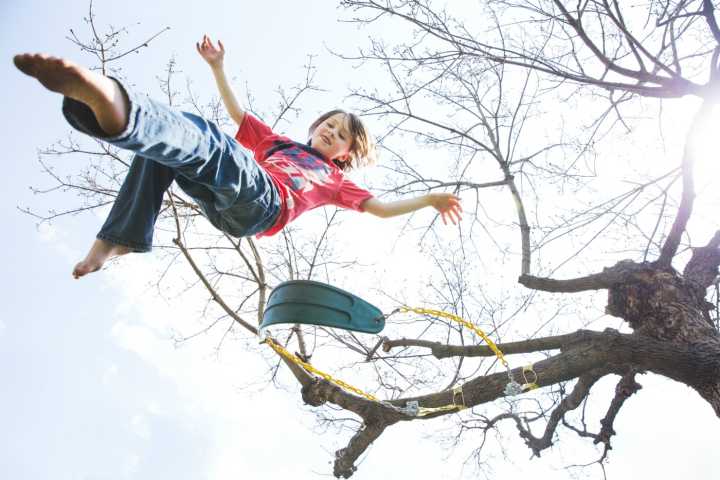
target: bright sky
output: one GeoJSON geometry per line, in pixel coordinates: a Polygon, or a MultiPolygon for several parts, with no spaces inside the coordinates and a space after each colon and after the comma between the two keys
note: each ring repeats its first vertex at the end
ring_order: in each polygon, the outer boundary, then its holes
{"type": "MultiPolygon", "coordinates": [[[[349,432],[317,429],[310,409],[302,405],[296,383],[285,391],[257,384],[266,365],[256,355],[243,352],[240,343],[215,357],[213,341],[196,340],[176,348],[169,333],[174,329],[192,330],[196,320],[194,299],[162,298],[149,286],[157,263],[152,255],[132,257],[80,282],[70,277],[72,267],[89,246],[105,212],[68,217],[38,229],[34,220],[17,209],[30,204],[42,210],[75,204],[71,195],[53,197],[54,206],[33,195],[28,187],[49,185],[36,158],[36,150],[64,137],[69,132],[59,111],[59,99],[16,71],[10,61],[14,53],[37,50],[87,61],[66,38],[70,28],[83,33],[88,1],[4,0],[0,5],[0,82],[4,86],[2,142],[5,149],[0,210],[5,228],[0,240],[4,269],[0,318],[0,427],[0,468],[3,478],[16,480],[221,479],[328,478],[334,451],[348,442],[349,432]]],[[[129,26],[132,41],[141,41],[167,25],[172,28],[126,64],[124,72],[139,88],[159,96],[155,76],[161,75],[167,59],[174,54],[179,68],[208,99],[214,93],[210,75],[193,46],[205,32],[222,39],[228,51],[226,63],[229,75],[249,83],[261,106],[273,107],[272,88],[299,80],[306,53],[318,54],[319,82],[328,92],[314,96],[309,116],[338,104],[352,82],[363,82],[362,73],[330,56],[323,45],[347,52],[367,42],[368,33],[336,20],[341,13],[327,0],[261,2],[98,0],[96,4],[99,25],[129,26]]],[[[631,399],[621,413],[608,470],[610,479],[718,478],[720,470],[710,451],[716,439],[717,421],[709,407],[684,387],[651,377],[642,377],[643,395],[631,399]]],[[[467,448],[448,454],[447,447],[427,437],[452,434],[447,424],[435,421],[393,426],[369,451],[354,479],[408,478],[451,479],[474,476],[472,468],[463,465],[467,448]]],[[[529,453],[511,430],[508,440],[510,459],[494,459],[495,476],[564,479],[572,475],[561,466],[595,457],[573,458],[571,450],[547,452],[540,460],[528,461],[529,453]]],[[[290,133],[304,131],[302,125],[290,127],[290,133]]]]}

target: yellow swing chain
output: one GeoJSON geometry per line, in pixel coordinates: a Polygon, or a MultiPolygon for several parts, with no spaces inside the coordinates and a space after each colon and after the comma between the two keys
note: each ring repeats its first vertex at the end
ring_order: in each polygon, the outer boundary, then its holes
{"type": "Polygon", "coordinates": [[[479,328],[475,325],[459,316],[446,312],[432,309],[403,306],[395,311],[402,313],[411,312],[422,315],[428,315],[436,317],[448,319],[464,326],[472,331],[481,338],[495,354],[499,361],[506,368],[509,381],[504,391],[505,395],[510,396],[517,395],[538,388],[537,380],[538,380],[537,374],[534,370],[532,364],[523,367],[522,374],[524,382],[523,384],[518,383],[513,376],[509,364],[498,346],[479,328]]]}
{"type": "Polygon", "coordinates": [[[380,403],[399,412],[413,416],[425,416],[434,413],[452,410],[459,410],[466,408],[464,404],[464,396],[461,385],[452,389],[453,395],[453,404],[440,407],[420,407],[417,402],[409,402],[407,407],[399,407],[388,402],[379,400],[378,398],[333,376],[318,369],[294,355],[271,338],[267,337],[263,342],[267,344],[280,355],[293,363],[339,387],[371,401],[380,403]],[[455,403],[455,398],[459,395],[461,399],[461,404],[455,403]]]}
{"type": "MultiPolygon", "coordinates": [[[[288,351],[269,336],[265,335],[260,341],[267,344],[277,353],[289,361],[343,389],[371,401],[381,403],[393,409],[412,416],[423,416],[443,411],[460,410],[466,408],[464,396],[461,386],[457,386],[452,389],[453,403],[439,407],[420,407],[417,401],[407,403],[406,407],[398,407],[386,401],[381,401],[376,397],[333,376],[318,369],[288,351]],[[455,400],[460,395],[460,404],[455,400]]],[[[437,310],[422,308],[415,308],[403,306],[393,312],[405,313],[410,312],[452,320],[470,329],[486,342],[489,347],[495,354],[500,362],[507,370],[510,381],[505,391],[506,395],[516,395],[537,388],[537,375],[530,364],[523,368],[523,377],[526,383],[521,385],[515,381],[511,374],[509,365],[502,352],[492,340],[480,329],[473,324],[456,315],[437,310]],[[532,374],[532,378],[528,380],[528,374],[532,374]]]]}
{"type": "Polygon", "coordinates": [[[317,369],[309,363],[302,360],[291,353],[272,339],[273,338],[267,337],[263,340],[280,355],[290,361],[300,366],[306,370],[340,387],[357,395],[365,398],[371,401],[377,402],[380,401],[376,397],[357,388],[339,379],[334,378],[329,374],[321,371],[317,369]]]}
{"type": "Polygon", "coordinates": [[[404,306],[397,310],[402,313],[412,312],[422,315],[428,315],[451,320],[468,328],[478,335],[496,355],[498,359],[505,368],[509,370],[509,365],[502,352],[492,340],[479,328],[470,322],[456,315],[449,313],[437,310],[422,308],[416,308],[404,306]]]}

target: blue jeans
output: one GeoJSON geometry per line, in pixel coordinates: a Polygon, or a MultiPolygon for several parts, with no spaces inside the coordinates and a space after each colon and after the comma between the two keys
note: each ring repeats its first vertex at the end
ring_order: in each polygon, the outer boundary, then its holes
{"type": "Polygon", "coordinates": [[[65,97],[63,103],[63,113],[70,124],[79,131],[135,153],[131,166],[107,219],[96,237],[115,244],[124,245],[137,252],[149,251],[152,246],[154,226],[161,208],[164,194],[174,180],[198,205],[211,223],[220,230],[236,237],[249,236],[270,229],[280,212],[281,198],[269,176],[234,138],[222,132],[217,125],[199,116],[174,109],[127,89],[122,85],[130,104],[129,123],[120,135],[108,136],[103,132],[90,108],[84,104],[65,97]]]}

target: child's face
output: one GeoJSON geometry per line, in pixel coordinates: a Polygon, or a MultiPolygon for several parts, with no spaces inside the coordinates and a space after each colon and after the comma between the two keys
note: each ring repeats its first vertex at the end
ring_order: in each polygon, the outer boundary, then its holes
{"type": "Polygon", "coordinates": [[[317,150],[330,160],[337,160],[343,162],[349,160],[349,153],[352,140],[348,125],[346,115],[342,113],[338,113],[328,118],[316,127],[311,136],[311,146],[317,150]]]}

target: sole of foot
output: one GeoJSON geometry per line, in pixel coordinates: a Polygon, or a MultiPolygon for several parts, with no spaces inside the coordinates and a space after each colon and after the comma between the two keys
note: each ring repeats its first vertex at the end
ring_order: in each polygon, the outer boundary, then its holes
{"type": "Polygon", "coordinates": [[[102,129],[109,135],[114,135],[122,132],[126,124],[129,106],[124,94],[118,85],[111,79],[99,74],[68,60],[43,54],[31,54],[27,53],[16,55],[13,59],[15,66],[22,72],[36,79],[48,90],[58,93],[86,104],[92,109],[102,129]]]}
{"type": "Polygon", "coordinates": [[[101,269],[105,262],[113,258],[127,254],[131,251],[128,247],[113,244],[97,238],[85,259],[78,263],[73,270],[72,275],[76,280],[90,273],[96,272],[101,269]]]}

